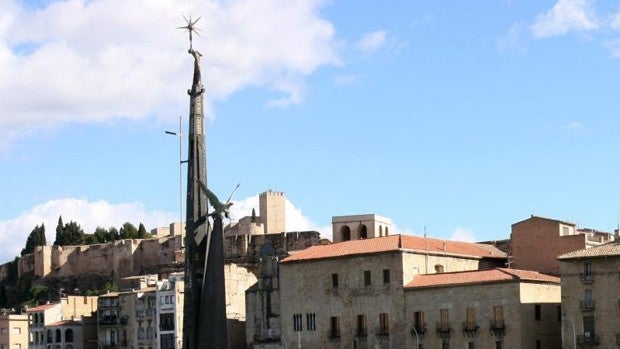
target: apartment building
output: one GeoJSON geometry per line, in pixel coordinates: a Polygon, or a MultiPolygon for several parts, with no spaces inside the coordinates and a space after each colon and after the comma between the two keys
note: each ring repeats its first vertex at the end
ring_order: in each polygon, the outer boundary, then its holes
{"type": "Polygon", "coordinates": [[[513,224],[511,234],[511,246],[510,267],[517,269],[534,270],[548,274],[559,275],[560,267],[556,257],[561,254],[582,249],[598,246],[614,240],[615,235],[590,229],[579,229],[575,223],[531,215],[530,218],[513,224]]]}
{"type": "MultiPolygon", "coordinates": [[[[501,268],[496,269],[420,275],[416,275],[405,287],[405,330],[408,334],[406,348],[482,348],[509,349],[532,348],[540,349],[559,348],[561,340],[560,325],[560,278],[532,271],[501,268]]],[[[359,324],[355,333],[360,334],[367,334],[359,324]]]]}
{"type": "Polygon", "coordinates": [[[0,349],[24,349],[28,348],[28,314],[18,314],[11,310],[7,309],[2,309],[0,312],[0,349]]]}
{"type": "Polygon", "coordinates": [[[620,288],[620,241],[614,241],[603,245],[562,254],[558,258],[562,283],[562,301],[563,335],[562,344],[564,348],[617,348],[620,344],[620,296],[617,292],[620,288]]]}

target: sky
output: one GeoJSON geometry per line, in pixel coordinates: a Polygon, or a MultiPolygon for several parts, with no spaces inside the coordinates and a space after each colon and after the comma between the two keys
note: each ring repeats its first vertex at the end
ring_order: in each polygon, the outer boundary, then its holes
{"type": "Polygon", "coordinates": [[[221,197],[227,197],[237,183],[242,183],[234,199],[233,218],[249,215],[259,193],[268,189],[287,193],[287,230],[317,230],[330,239],[331,216],[374,213],[391,218],[400,233],[473,241],[509,239],[511,225],[534,214],[577,223],[581,227],[612,231],[618,224],[620,125],[617,82],[620,71],[620,5],[612,1],[577,0],[537,1],[494,0],[476,3],[459,1],[224,0],[190,1],[109,0],[27,1],[0,0],[0,263],[11,260],[20,251],[34,225],[45,223],[48,242],[53,242],[58,216],[78,222],[88,234],[96,228],[144,223],[148,230],[179,219],[179,139],[185,156],[187,140],[163,132],[179,130],[179,116],[186,133],[192,66],[187,33],[177,29],[187,17],[198,18],[199,36],[194,36],[194,48],[201,52],[205,97],[208,186],[221,197]]]}

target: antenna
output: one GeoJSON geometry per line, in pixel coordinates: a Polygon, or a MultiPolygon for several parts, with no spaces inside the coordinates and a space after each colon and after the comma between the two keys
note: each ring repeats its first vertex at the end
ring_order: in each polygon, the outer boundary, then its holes
{"type": "Polygon", "coordinates": [[[428,227],[424,226],[424,238],[428,237],[427,236],[427,228],[428,227]]]}

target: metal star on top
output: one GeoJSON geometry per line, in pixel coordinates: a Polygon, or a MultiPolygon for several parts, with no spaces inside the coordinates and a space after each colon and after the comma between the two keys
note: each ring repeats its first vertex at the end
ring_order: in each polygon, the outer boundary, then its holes
{"type": "Polygon", "coordinates": [[[199,37],[200,35],[198,32],[200,29],[196,27],[196,23],[200,20],[202,16],[201,16],[194,20],[192,18],[190,14],[189,19],[183,15],[182,15],[186,22],[186,26],[177,27],[177,29],[184,29],[188,31],[189,32],[190,50],[193,50],[192,45],[192,33],[195,32],[199,37]]]}

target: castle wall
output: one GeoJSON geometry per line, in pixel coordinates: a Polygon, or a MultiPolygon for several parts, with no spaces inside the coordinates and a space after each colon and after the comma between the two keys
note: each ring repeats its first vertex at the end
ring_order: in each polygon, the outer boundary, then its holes
{"type": "Polygon", "coordinates": [[[250,235],[236,235],[224,237],[224,251],[225,255],[228,260],[246,259],[253,260],[258,256],[262,247],[267,244],[271,245],[275,249],[279,255],[285,254],[291,251],[303,250],[308,247],[320,244],[320,233],[315,231],[305,231],[301,232],[294,232],[270,234],[250,235]]]}
{"type": "Polygon", "coordinates": [[[286,231],[285,212],[285,197],[283,192],[268,191],[259,194],[259,202],[260,220],[264,227],[264,233],[267,234],[284,232],[286,231]]]}

